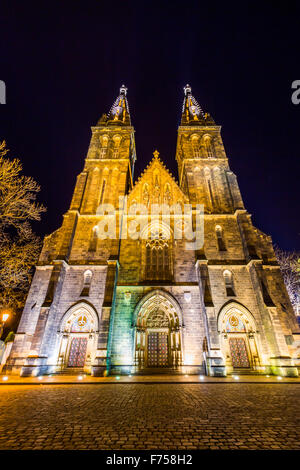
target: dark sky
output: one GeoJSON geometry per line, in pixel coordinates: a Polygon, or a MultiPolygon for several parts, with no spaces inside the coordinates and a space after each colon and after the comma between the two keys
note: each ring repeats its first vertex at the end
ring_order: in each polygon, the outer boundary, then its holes
{"type": "Polygon", "coordinates": [[[222,129],[223,139],[232,170],[237,174],[244,201],[256,226],[273,237],[273,241],[285,249],[300,249],[299,187],[300,183],[300,106],[293,105],[291,99],[291,83],[300,78],[300,3],[291,1],[278,6],[270,1],[229,3],[193,1],[130,2],[103,1],[17,2],[1,2],[0,23],[0,79],[7,83],[7,105],[0,105],[0,139],[6,139],[12,154],[22,160],[25,174],[33,176],[43,186],[39,198],[49,209],[34,229],[43,236],[60,226],[71,199],[76,176],[82,169],[90,138],[90,126],[95,124],[101,114],[108,111],[122,83],[126,83],[132,121],[136,129],[137,161],[135,178],[151,159],[153,150],[157,148],[166,164],[177,177],[175,157],[176,133],[180,120],[184,85],[190,82],[194,95],[204,110],[210,112],[222,129]]]}

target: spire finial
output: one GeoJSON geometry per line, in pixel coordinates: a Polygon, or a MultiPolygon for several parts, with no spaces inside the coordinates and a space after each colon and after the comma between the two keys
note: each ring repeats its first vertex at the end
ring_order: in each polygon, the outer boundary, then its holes
{"type": "Polygon", "coordinates": [[[191,88],[189,84],[187,84],[184,88],[185,97],[187,94],[191,94],[191,88]]]}
{"type": "Polygon", "coordinates": [[[153,153],[154,158],[158,159],[157,158],[159,157],[159,153],[156,149],[153,153]]]}
{"type": "Polygon", "coordinates": [[[118,125],[122,123],[126,125],[130,125],[130,117],[129,108],[126,95],[127,93],[127,87],[123,84],[120,88],[119,94],[117,98],[113,104],[108,114],[107,122],[110,124],[114,123],[118,125]]]}
{"type": "Polygon", "coordinates": [[[184,91],[184,98],[182,112],[181,125],[200,125],[214,124],[213,120],[211,118],[210,120],[206,119],[205,115],[192,93],[192,90],[190,85],[187,83],[183,89],[184,91]]]}
{"type": "Polygon", "coordinates": [[[128,90],[126,86],[123,84],[120,89],[120,93],[121,95],[125,95],[126,97],[127,93],[127,89],[128,90]]]}

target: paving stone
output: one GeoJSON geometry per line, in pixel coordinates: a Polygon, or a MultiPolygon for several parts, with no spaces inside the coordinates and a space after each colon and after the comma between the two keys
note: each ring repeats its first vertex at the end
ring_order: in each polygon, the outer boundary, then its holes
{"type": "Polygon", "coordinates": [[[0,449],[153,449],[300,449],[300,415],[299,385],[295,384],[239,384],[161,384],[143,385],[139,384],[97,385],[56,385],[40,387],[30,385],[22,386],[1,386],[0,391],[0,449]],[[201,411],[205,409],[205,420],[201,411]]]}

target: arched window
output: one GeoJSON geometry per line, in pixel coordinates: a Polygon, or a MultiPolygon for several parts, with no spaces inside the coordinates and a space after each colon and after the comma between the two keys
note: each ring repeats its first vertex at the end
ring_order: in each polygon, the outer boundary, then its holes
{"type": "Polygon", "coordinates": [[[215,228],[217,240],[218,246],[219,251],[226,251],[226,247],[224,242],[223,233],[222,227],[219,225],[218,224],[215,228]]]}
{"type": "Polygon", "coordinates": [[[83,288],[81,294],[81,296],[89,296],[90,287],[92,276],[92,271],[88,270],[86,271],[85,271],[83,276],[84,278],[83,288]]]}
{"type": "Polygon", "coordinates": [[[103,204],[105,189],[106,184],[106,180],[104,178],[102,185],[100,197],[100,200],[99,205],[103,204]]]}
{"type": "Polygon", "coordinates": [[[226,294],[228,296],[235,296],[234,288],[233,283],[233,277],[231,271],[227,270],[226,269],[223,273],[224,281],[225,282],[226,294]]]}
{"type": "Polygon", "coordinates": [[[108,138],[105,134],[104,136],[101,136],[100,141],[101,145],[100,154],[100,158],[105,158],[105,157],[107,153],[108,142],[108,138]]]}
{"type": "Polygon", "coordinates": [[[214,196],[213,194],[211,180],[211,170],[207,167],[205,167],[204,170],[204,176],[206,181],[207,187],[208,196],[210,201],[212,211],[215,204],[214,196]]]}
{"type": "Polygon", "coordinates": [[[160,238],[151,240],[147,240],[145,245],[146,253],[145,260],[146,264],[145,269],[145,276],[146,280],[171,280],[171,267],[170,256],[169,241],[160,236],[160,238]]]}
{"type": "Polygon", "coordinates": [[[213,158],[213,150],[212,146],[211,137],[207,135],[203,137],[204,145],[207,159],[208,158],[213,158]]]}
{"type": "Polygon", "coordinates": [[[90,242],[89,251],[96,251],[97,247],[98,233],[98,226],[94,226],[92,230],[92,234],[90,242]]]}
{"type": "Polygon", "coordinates": [[[192,144],[193,154],[194,158],[200,158],[199,138],[198,136],[193,136],[192,139],[192,144]]]}
{"type": "Polygon", "coordinates": [[[121,138],[119,135],[117,135],[113,137],[114,144],[113,153],[113,158],[118,158],[119,154],[119,150],[120,146],[121,138]]]}

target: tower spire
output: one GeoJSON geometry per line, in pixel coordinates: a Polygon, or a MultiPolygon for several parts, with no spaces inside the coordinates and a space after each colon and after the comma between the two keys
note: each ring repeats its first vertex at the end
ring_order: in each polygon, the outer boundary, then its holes
{"type": "Polygon", "coordinates": [[[214,124],[214,122],[210,115],[206,113],[204,113],[201,107],[198,103],[194,96],[193,96],[191,87],[188,83],[184,88],[184,98],[182,112],[181,125],[205,125],[214,124]]]}
{"type": "Polygon", "coordinates": [[[127,95],[127,87],[123,84],[120,88],[119,94],[117,98],[114,102],[108,114],[107,119],[108,124],[114,124],[121,125],[119,124],[131,125],[129,107],[126,95],[127,95]]]}

